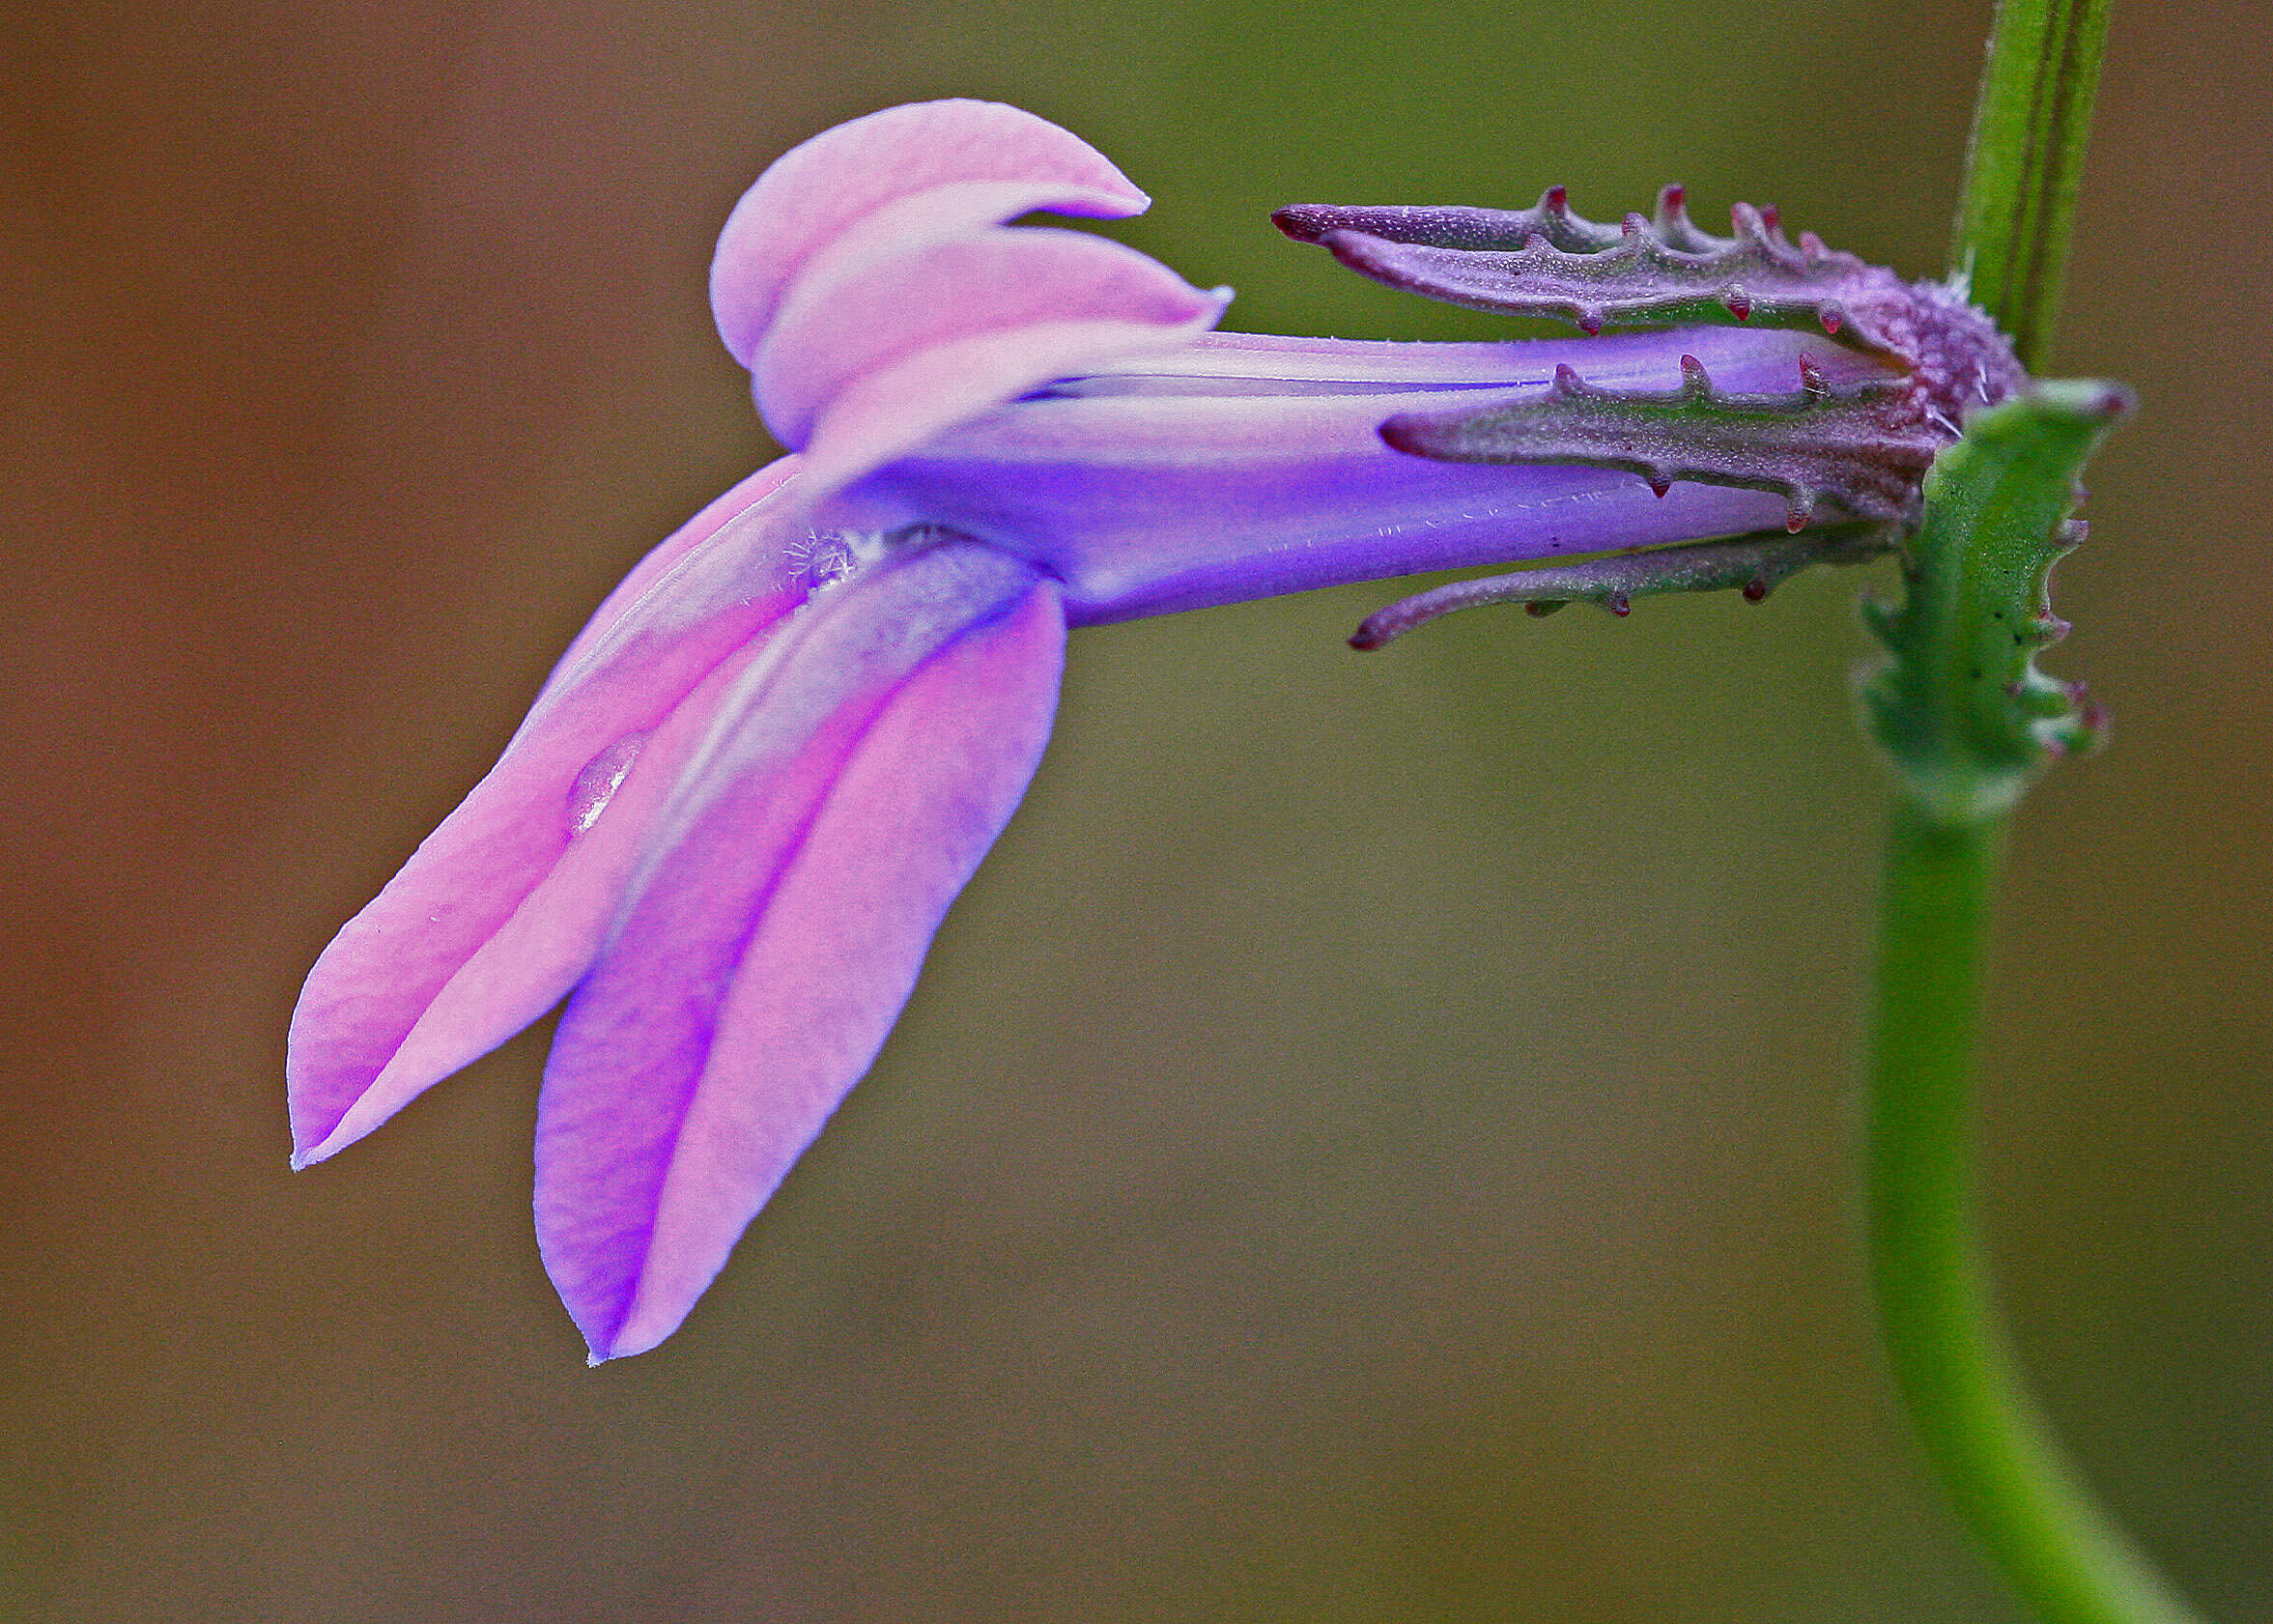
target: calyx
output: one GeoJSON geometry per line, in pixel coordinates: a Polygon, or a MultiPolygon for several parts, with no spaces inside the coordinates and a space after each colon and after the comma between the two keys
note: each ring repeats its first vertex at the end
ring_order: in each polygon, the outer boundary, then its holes
{"type": "MultiPolygon", "coordinates": [[[[1599,387],[1564,365],[1548,390],[1459,409],[1389,417],[1379,431],[1391,447],[1434,460],[1491,463],[1573,463],[1634,471],[1661,495],[1677,479],[1768,491],[1786,498],[1791,532],[1818,524],[1880,526],[1889,547],[1918,523],[1920,484],[1940,451],[1960,440],[1967,415],[2006,400],[2029,385],[2005,336],[1953,286],[1908,281],[1802,232],[1797,244],[1785,236],[1775,210],[1734,205],[1730,238],[1706,233],[1689,217],[1682,186],[1662,188],[1653,216],[1632,214],[1611,225],[1572,214],[1564,187],[1550,187],[1533,208],[1289,206],[1272,216],[1289,237],[1326,247],[1344,265],[1388,286],[1488,312],[1569,320],[1590,335],[1607,328],[1741,325],[1815,331],[1882,364],[1885,379],[1836,388],[1804,357],[1790,394],[1742,394],[1718,389],[1694,356],[1681,355],[1682,385],[1669,391],[1599,387]]],[[[1695,569],[1673,570],[1683,589],[1697,589],[1695,569]]]]}

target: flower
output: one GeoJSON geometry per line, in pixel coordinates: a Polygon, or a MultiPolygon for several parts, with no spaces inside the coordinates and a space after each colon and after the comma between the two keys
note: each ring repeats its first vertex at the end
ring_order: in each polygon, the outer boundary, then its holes
{"type": "MultiPolygon", "coordinates": [[[[650,1349],[678,1326],[743,1230],[882,1046],[943,915],[1016,807],[1049,735],[1066,628],[1426,569],[1590,555],[1796,527],[1829,495],[1851,520],[1897,519],[1936,439],[1911,385],[1920,367],[1886,338],[1844,258],[1814,278],[1854,304],[1843,338],[1774,317],[1815,308],[1780,285],[1762,291],[1763,324],[1495,345],[1364,343],[1212,333],[1230,294],[1194,288],[1150,258],[1093,234],[1006,224],[1034,211],[1111,218],[1149,202],[1104,157],[1059,128],[1008,106],[951,100],[889,109],[818,135],[770,166],[726,221],[711,277],[719,328],[789,456],[729,490],[636,567],[569,648],[494,769],[321,956],[293,1018],[288,1066],[296,1168],[326,1159],[567,997],[538,1104],[536,1221],[546,1265],[597,1360],[650,1349]]],[[[1775,242],[1755,232],[1730,243],[1661,220],[1639,264],[1625,234],[1574,219],[1554,193],[1534,212],[1289,210],[1280,223],[1382,279],[1517,309],[1544,259],[1594,283],[1564,304],[1588,326],[1648,318],[1651,288],[1693,321],[1695,263],[1775,242]]],[[[1553,579],[1588,592],[1583,563],[1553,579]]]]}

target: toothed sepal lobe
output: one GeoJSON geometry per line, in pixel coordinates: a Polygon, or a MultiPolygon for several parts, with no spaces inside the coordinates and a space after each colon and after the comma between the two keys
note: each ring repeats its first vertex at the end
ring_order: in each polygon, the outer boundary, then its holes
{"type": "Polygon", "coordinates": [[[1911,283],[1803,232],[1797,244],[1784,235],[1775,211],[1738,203],[1731,211],[1732,237],[1708,234],[1690,220],[1682,187],[1667,186],[1651,217],[1633,213],[1613,226],[1574,215],[1560,187],[1551,188],[1532,210],[1302,205],[1281,209],[1273,218],[1293,238],[1325,246],[1344,265],[1388,286],[1479,310],[1570,321],[1591,335],[1608,327],[1647,328],[1735,324],[1813,331],[1880,357],[1908,376],[1904,401],[1915,419],[1955,438],[1967,413],[2003,399],[2026,381],[2009,344],[1983,313],[1943,283],[1911,283]]]}
{"type": "Polygon", "coordinates": [[[1889,527],[1859,525],[1817,530],[1803,537],[1772,532],[1535,567],[1511,574],[1455,583],[1406,598],[1371,615],[1349,641],[1353,648],[1373,651],[1421,625],[1457,611],[1493,604],[1520,603],[1535,616],[1552,613],[1574,602],[1592,602],[1622,617],[1630,613],[1634,597],[1660,593],[1739,590],[1747,602],[1761,603],[1782,580],[1812,564],[1854,564],[1883,556],[1896,544],[1889,527]]]}
{"type": "Polygon", "coordinates": [[[1944,442],[1944,436],[1911,421],[1898,379],[1834,388],[1809,361],[1801,362],[1797,389],[1787,394],[1740,394],[1718,390],[1695,356],[1683,356],[1683,385],[1670,391],[1622,391],[1589,385],[1564,366],[1548,390],[1509,404],[1391,416],[1379,428],[1384,441],[1401,451],[1436,460],[1484,463],[1572,463],[1624,470],[1637,474],[1662,494],[1676,479],[1767,491],[1785,497],[1793,531],[1804,527],[1827,499],[1860,520],[1904,521],[1913,515],[1918,482],[1944,442]]]}

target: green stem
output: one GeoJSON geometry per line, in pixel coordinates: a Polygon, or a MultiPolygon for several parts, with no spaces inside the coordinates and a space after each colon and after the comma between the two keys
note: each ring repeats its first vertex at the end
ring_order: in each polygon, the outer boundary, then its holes
{"type": "MultiPolygon", "coordinates": [[[[1868,1182],[1870,1257],[1885,1343],[1900,1395],[1956,1511],[2045,1624],[2198,1624],[2199,1615],[2153,1572],[2069,1467],[2023,1382],[2000,1325],[1973,1215],[1970,1099],[1991,897],[2007,810],[2055,747],[2087,744],[2093,727],[2018,648],[2059,635],[2042,596],[2046,570],[2072,534],[2063,525],[2075,474],[2124,402],[2104,385],[2049,385],[1973,418],[1925,481],[1925,512],[1906,553],[1907,604],[1874,618],[1895,658],[1865,695],[1899,779],[1887,849],[1872,1058],[1868,1182]]],[[[2000,0],[1958,213],[1954,266],[2033,372],[2043,363],[2055,316],[2109,14],[2109,0],[2000,0]]]]}
{"type": "Polygon", "coordinates": [[[1972,298],[2013,338],[2019,359],[2031,373],[2043,367],[2058,311],[2075,205],[2113,0],[1999,0],[1974,124],[1952,250],[1952,270],[1969,280],[1972,298]]]}
{"type": "Polygon", "coordinates": [[[2197,1624],[2198,1615],[2161,1581],[2071,1472],[2018,1374],[1998,1322],[1974,1227],[1969,1117],[1972,1065],[1990,902],[2002,841],[2002,818],[1946,824],[1900,801],[1891,818],[1885,881],[1869,1127],[1870,1253],[1886,1345],[1897,1384],[1931,1462],[1967,1524],[2046,1624],[2197,1624]]]}

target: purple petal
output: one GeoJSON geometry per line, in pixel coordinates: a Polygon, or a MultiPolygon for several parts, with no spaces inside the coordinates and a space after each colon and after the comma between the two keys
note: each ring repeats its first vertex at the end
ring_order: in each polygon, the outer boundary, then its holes
{"type": "Polygon", "coordinates": [[[1141,213],[1151,202],[1110,160],[1069,132],[1020,109],[998,103],[956,100],[895,106],[834,128],[794,148],[773,163],[739,201],[722,234],[711,271],[712,302],[721,336],[737,359],[750,366],[782,296],[801,266],[831,240],[881,205],[945,184],[980,181],[1038,184],[1053,189],[1026,206],[1094,217],[1119,217],[1141,213]]]}
{"type": "Polygon", "coordinates": [[[286,1064],[297,1166],[322,1160],[368,1131],[423,1089],[495,1046],[558,1000],[590,961],[665,789],[700,735],[700,717],[729,677],[720,672],[805,596],[782,563],[786,539],[806,533],[787,499],[771,500],[795,468],[783,463],[744,482],[655,551],[611,596],[558,668],[500,760],[376,898],[341,930],[310,974],[293,1020],[286,1064]]]}
{"type": "Polygon", "coordinates": [[[783,442],[807,451],[810,499],[919,445],[957,422],[991,410],[1047,382],[1133,352],[1179,348],[1217,320],[1229,295],[1201,292],[1142,253],[1094,236],[1048,229],[994,228],[943,239],[868,246],[868,251],[817,263],[798,280],[768,334],[754,371],[756,392],[769,425],[783,442]]]}
{"type": "Polygon", "coordinates": [[[910,991],[938,922],[1016,806],[1046,741],[1063,655],[1064,622],[1055,584],[992,550],[952,541],[893,558],[827,594],[737,685],[654,838],[655,854],[602,960],[572,999],[554,1048],[538,1112],[537,1226],[549,1269],[598,1359],[643,1351],[668,1335],[716,1273],[741,1232],[874,1056],[910,991]]]}

